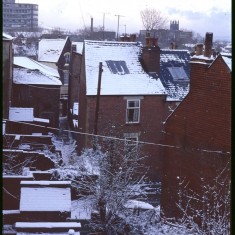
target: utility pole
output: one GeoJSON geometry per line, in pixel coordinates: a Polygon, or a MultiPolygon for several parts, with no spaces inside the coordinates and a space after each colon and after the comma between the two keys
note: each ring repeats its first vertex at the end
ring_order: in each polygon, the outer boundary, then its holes
{"type": "Polygon", "coordinates": [[[97,93],[96,106],[95,114],[94,129],[94,134],[97,135],[98,131],[98,124],[99,108],[100,92],[101,86],[101,82],[102,70],[103,72],[102,67],[102,62],[100,62],[99,65],[98,81],[97,93]]]}
{"type": "Polygon", "coordinates": [[[101,86],[101,82],[102,70],[103,72],[102,67],[102,62],[100,62],[99,65],[98,82],[97,92],[96,107],[95,113],[94,128],[93,145],[93,149],[95,152],[97,145],[97,136],[96,136],[98,132],[98,125],[99,109],[100,92],[101,86]]]}
{"type": "Polygon", "coordinates": [[[105,33],[105,14],[109,14],[106,12],[104,12],[103,15],[103,41],[105,37],[105,34],[104,36],[105,33]]]}
{"type": "Polygon", "coordinates": [[[120,17],[125,17],[121,15],[114,15],[118,17],[118,21],[117,30],[117,40],[118,42],[119,32],[119,23],[120,17]]]}

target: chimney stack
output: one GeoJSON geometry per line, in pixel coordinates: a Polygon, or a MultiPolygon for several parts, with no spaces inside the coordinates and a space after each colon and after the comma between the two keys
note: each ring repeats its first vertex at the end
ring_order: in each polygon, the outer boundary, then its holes
{"type": "Polygon", "coordinates": [[[205,57],[209,57],[209,59],[212,55],[212,47],[213,37],[213,33],[211,33],[207,32],[205,38],[205,46],[204,55],[205,57]]]}
{"type": "Polygon", "coordinates": [[[72,44],[71,49],[72,47],[72,53],[73,51],[76,52],[77,50],[77,45],[76,44],[72,44]]]}
{"type": "Polygon", "coordinates": [[[91,16],[91,39],[93,39],[93,18],[91,16]]]}
{"type": "Polygon", "coordinates": [[[196,46],[196,53],[197,57],[198,55],[202,55],[203,53],[203,44],[202,43],[198,43],[196,46]]]}
{"type": "Polygon", "coordinates": [[[160,72],[160,48],[158,44],[158,38],[153,37],[150,37],[150,33],[146,34],[146,45],[143,47],[142,52],[142,64],[146,72],[150,73],[154,73],[152,72],[159,74],[160,72]]]}

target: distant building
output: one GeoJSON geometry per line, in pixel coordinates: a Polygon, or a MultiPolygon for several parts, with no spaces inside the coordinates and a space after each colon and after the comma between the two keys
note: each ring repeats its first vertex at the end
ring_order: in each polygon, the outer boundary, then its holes
{"type": "Polygon", "coordinates": [[[36,4],[31,4],[15,3],[15,0],[3,0],[3,30],[7,32],[14,30],[19,30],[19,29],[23,31],[25,30],[30,31],[36,30],[38,27],[38,5],[36,4]]]}
{"type": "Polygon", "coordinates": [[[147,33],[151,35],[148,36],[152,37],[156,37],[158,38],[158,42],[160,47],[163,48],[169,47],[171,44],[171,43],[175,43],[176,45],[176,47],[182,44],[183,43],[190,42],[192,39],[192,31],[180,30],[179,27],[179,21],[171,21],[170,24],[170,29],[153,29],[149,31],[145,30],[140,30],[139,37],[139,42],[140,40],[143,44],[144,43],[147,33]]]}
{"type": "Polygon", "coordinates": [[[179,21],[171,21],[170,24],[170,30],[173,30],[171,31],[175,30],[179,30],[179,21]]]}

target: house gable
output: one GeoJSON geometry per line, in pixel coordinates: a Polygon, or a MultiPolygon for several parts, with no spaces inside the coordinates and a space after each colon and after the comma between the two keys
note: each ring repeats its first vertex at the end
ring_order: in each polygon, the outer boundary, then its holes
{"type": "Polygon", "coordinates": [[[42,39],[39,41],[38,56],[38,61],[45,62],[57,63],[58,62],[62,52],[67,42],[68,38],[64,39],[42,39]]]}
{"type": "MultiPolygon", "coordinates": [[[[202,198],[203,193],[203,186],[208,187],[213,185],[215,178],[217,181],[219,175],[223,172],[223,176],[229,177],[229,170],[231,154],[231,70],[229,69],[231,62],[226,60],[220,55],[215,58],[202,55],[198,55],[191,58],[190,77],[191,80],[189,93],[174,111],[168,118],[164,126],[164,143],[172,147],[172,149],[168,148],[164,149],[164,166],[163,171],[161,209],[166,217],[179,217],[181,213],[176,205],[179,199],[180,185],[182,181],[187,182],[187,194],[193,192],[202,198]]],[[[224,186],[229,182],[224,181],[224,186]]],[[[183,203],[188,203],[184,198],[183,203]]],[[[212,203],[208,206],[212,208],[212,203]]],[[[201,209],[200,204],[197,209],[201,209]]]]}

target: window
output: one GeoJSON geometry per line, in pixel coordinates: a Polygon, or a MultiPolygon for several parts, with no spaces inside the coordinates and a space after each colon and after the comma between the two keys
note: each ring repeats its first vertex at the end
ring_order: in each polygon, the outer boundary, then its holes
{"type": "Polygon", "coordinates": [[[135,151],[136,153],[138,146],[139,134],[137,133],[126,133],[124,134],[125,142],[125,148],[126,152],[130,152],[135,151]]]}
{"type": "Polygon", "coordinates": [[[127,100],[127,104],[126,117],[126,123],[139,123],[140,115],[140,100],[127,100]]]}
{"type": "Polygon", "coordinates": [[[69,64],[70,62],[70,54],[71,53],[67,52],[65,53],[64,54],[65,64],[69,64]]]}
{"type": "Polygon", "coordinates": [[[62,71],[64,72],[64,85],[68,85],[69,79],[69,71],[67,70],[62,71]]]}
{"type": "Polygon", "coordinates": [[[129,70],[128,69],[125,61],[114,61],[110,60],[105,62],[107,63],[107,64],[110,70],[113,74],[121,74],[119,75],[129,74],[129,70]]]}
{"type": "Polygon", "coordinates": [[[183,67],[168,67],[168,69],[170,73],[174,80],[175,81],[182,81],[187,80],[189,79],[183,67]]]}

